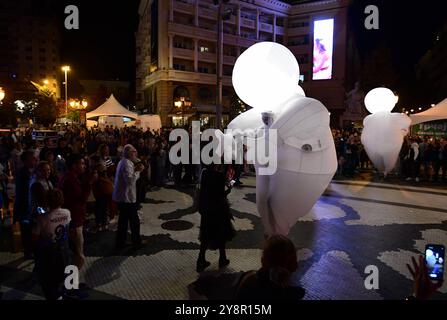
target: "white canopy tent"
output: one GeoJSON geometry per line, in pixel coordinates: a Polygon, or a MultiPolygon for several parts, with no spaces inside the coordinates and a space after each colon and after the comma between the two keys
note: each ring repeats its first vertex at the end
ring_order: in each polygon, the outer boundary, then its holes
{"type": "Polygon", "coordinates": [[[160,130],[162,127],[161,119],[159,115],[139,115],[137,120],[128,123],[127,125],[130,126],[135,126],[139,128],[141,128],[145,130],[149,129],[152,130],[160,130]]]}
{"type": "Polygon", "coordinates": [[[433,121],[447,119],[447,99],[446,99],[441,102],[435,106],[431,108],[426,111],[412,115],[410,117],[412,121],[412,125],[415,125],[420,123],[433,121]]]}
{"type": "Polygon", "coordinates": [[[116,99],[113,94],[112,94],[108,100],[103,104],[96,109],[91,112],[87,113],[87,120],[102,117],[124,117],[132,119],[137,119],[138,117],[137,113],[132,112],[127,109],[119,103],[116,99]]]}

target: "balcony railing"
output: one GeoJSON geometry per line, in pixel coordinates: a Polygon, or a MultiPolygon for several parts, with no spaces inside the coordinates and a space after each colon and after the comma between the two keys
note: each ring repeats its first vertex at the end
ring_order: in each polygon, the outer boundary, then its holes
{"type": "Polygon", "coordinates": [[[175,11],[183,12],[186,13],[190,14],[194,14],[194,5],[186,0],[182,1],[176,0],[175,2],[174,0],[174,5],[173,7],[175,11]]]}
{"type": "Polygon", "coordinates": [[[236,57],[225,55],[223,57],[223,64],[232,65],[234,65],[236,61],[236,57]]]}
{"type": "Polygon", "coordinates": [[[284,27],[277,26],[276,29],[276,33],[279,34],[284,35],[285,32],[284,27]]]}
{"type": "Polygon", "coordinates": [[[245,27],[254,28],[255,28],[255,21],[244,18],[242,18],[241,21],[242,22],[241,25],[245,27]]]}
{"type": "Polygon", "coordinates": [[[260,28],[261,31],[272,33],[273,31],[273,25],[265,23],[261,23],[260,28]]]}
{"type": "Polygon", "coordinates": [[[200,61],[215,62],[217,57],[215,53],[203,52],[199,52],[199,53],[198,57],[200,61]]]}
{"type": "Polygon", "coordinates": [[[218,20],[217,19],[217,12],[214,10],[202,7],[203,6],[199,5],[199,16],[204,17],[208,19],[218,20]]]}
{"type": "Polygon", "coordinates": [[[173,51],[173,56],[176,57],[190,59],[194,59],[194,52],[192,49],[188,49],[176,48],[174,46],[173,51]]]}

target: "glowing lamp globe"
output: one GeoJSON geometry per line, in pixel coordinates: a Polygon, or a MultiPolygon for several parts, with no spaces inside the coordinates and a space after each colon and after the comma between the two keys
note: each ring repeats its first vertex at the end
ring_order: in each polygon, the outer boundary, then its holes
{"type": "Polygon", "coordinates": [[[232,82],[236,92],[240,99],[252,107],[262,110],[273,110],[278,106],[284,103],[299,92],[298,83],[300,72],[298,63],[295,57],[291,51],[282,45],[272,42],[261,42],[252,46],[242,53],[237,60],[233,70],[232,82]]]}
{"type": "Polygon", "coordinates": [[[391,112],[395,106],[398,101],[398,97],[394,95],[394,94],[390,89],[381,87],[382,88],[376,88],[370,91],[366,96],[364,101],[366,107],[369,112],[373,114],[379,112],[391,112]]]}

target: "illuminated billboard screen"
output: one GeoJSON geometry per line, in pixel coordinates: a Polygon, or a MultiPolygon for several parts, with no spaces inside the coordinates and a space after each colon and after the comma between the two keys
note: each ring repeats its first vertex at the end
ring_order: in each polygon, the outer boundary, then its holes
{"type": "Polygon", "coordinates": [[[313,63],[313,80],[325,80],[332,79],[333,57],[333,46],[334,24],[334,19],[328,19],[324,20],[320,20],[314,21],[314,40],[313,63]]]}

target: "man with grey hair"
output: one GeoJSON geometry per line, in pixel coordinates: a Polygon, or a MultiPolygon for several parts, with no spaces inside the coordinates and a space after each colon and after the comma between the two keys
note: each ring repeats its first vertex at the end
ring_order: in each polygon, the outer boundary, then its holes
{"type": "Polygon", "coordinates": [[[138,208],[136,192],[136,181],[139,179],[140,173],[145,167],[140,163],[136,164],[134,163],[137,159],[137,151],[132,145],[128,144],[123,148],[123,157],[119,163],[116,171],[113,195],[113,199],[118,205],[119,214],[116,244],[117,249],[121,249],[125,247],[126,243],[127,233],[129,222],[131,231],[132,244],[134,248],[139,248],[142,244],[140,233],[140,221],[138,215],[138,208]]]}

